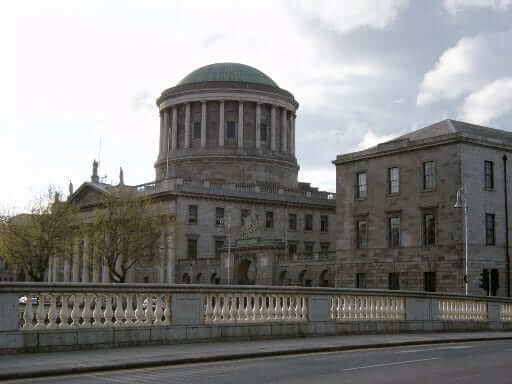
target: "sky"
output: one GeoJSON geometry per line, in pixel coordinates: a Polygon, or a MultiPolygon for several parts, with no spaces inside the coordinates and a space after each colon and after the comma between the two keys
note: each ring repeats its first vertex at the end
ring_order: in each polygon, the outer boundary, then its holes
{"type": "Polygon", "coordinates": [[[456,119],[512,131],[512,0],[266,0],[250,1],[94,0],[30,1],[0,1],[0,209],[23,211],[34,197],[53,184],[67,194],[69,181],[77,188],[90,179],[92,160],[100,160],[100,176],[117,185],[120,166],[124,169],[125,183],[133,185],[153,181],[155,176],[153,166],[158,151],[159,117],[155,100],[163,90],[173,86],[194,69],[216,62],[240,62],[257,68],[269,75],[279,86],[293,93],[300,105],[296,122],[296,154],[300,167],[299,178],[325,190],[335,191],[335,168],[332,162],[336,155],[363,149],[446,118],[456,119]]]}

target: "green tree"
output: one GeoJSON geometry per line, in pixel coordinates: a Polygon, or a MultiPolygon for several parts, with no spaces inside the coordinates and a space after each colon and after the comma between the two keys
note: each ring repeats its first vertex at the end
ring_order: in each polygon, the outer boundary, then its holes
{"type": "Polygon", "coordinates": [[[158,204],[140,196],[135,192],[127,188],[120,188],[118,191],[114,191],[105,196],[95,210],[92,221],[82,227],[93,243],[94,255],[91,262],[94,264],[108,267],[111,282],[122,283],[126,281],[127,273],[137,266],[152,266],[159,260],[158,241],[165,227],[175,222],[175,217],[161,214],[158,209],[158,204]]]}
{"type": "Polygon", "coordinates": [[[34,281],[44,281],[51,256],[62,259],[69,257],[69,241],[73,232],[73,222],[77,209],[73,204],[59,200],[59,193],[51,186],[47,192],[36,199],[27,213],[15,215],[7,213],[0,215],[0,247],[3,259],[18,270],[22,270],[27,277],[34,281]]]}

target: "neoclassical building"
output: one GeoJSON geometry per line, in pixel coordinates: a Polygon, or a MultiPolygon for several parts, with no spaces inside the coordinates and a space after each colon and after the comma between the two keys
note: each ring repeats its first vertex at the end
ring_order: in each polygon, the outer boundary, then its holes
{"type": "MultiPolygon", "coordinates": [[[[153,267],[131,271],[128,281],[134,282],[197,283],[285,284],[335,286],[335,194],[319,190],[308,183],[298,182],[299,167],[295,155],[295,126],[298,103],[291,93],[281,88],[267,75],[252,67],[233,63],[218,63],[199,68],[188,75],[174,87],[165,90],[157,100],[160,118],[158,155],[155,164],[155,181],[136,186],[127,186],[157,202],[162,214],[176,215],[179,224],[162,234],[159,258],[153,267]]],[[[68,260],[51,260],[49,281],[108,281],[108,270],[93,266],[94,248],[88,239],[76,239],[73,254],[68,260]]],[[[99,182],[96,163],[90,182],[84,183],[68,197],[78,205],[85,221],[104,194],[112,193],[118,186],[99,182]]]]}

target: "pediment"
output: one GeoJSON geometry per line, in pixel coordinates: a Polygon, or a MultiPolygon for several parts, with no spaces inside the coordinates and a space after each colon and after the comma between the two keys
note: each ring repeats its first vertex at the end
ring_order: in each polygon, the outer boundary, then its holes
{"type": "Polygon", "coordinates": [[[99,187],[91,184],[92,183],[84,183],[71,197],[70,201],[74,203],[79,207],[91,206],[99,203],[103,198],[107,192],[103,190],[99,187]]]}

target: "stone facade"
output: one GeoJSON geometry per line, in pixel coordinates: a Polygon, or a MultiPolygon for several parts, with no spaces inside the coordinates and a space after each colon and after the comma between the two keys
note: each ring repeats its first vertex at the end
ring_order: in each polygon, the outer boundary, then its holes
{"type": "MultiPolygon", "coordinates": [[[[443,292],[464,292],[465,258],[464,210],[454,208],[458,190],[463,186],[468,209],[468,269],[472,278],[468,286],[470,294],[480,295],[485,293],[479,286],[482,269],[498,269],[500,287],[496,293],[503,296],[508,295],[510,269],[505,246],[505,205],[503,155],[510,157],[512,146],[512,134],[450,120],[446,120],[367,150],[338,156],[335,162],[337,169],[337,248],[339,286],[349,287],[360,286],[383,289],[394,288],[413,290],[432,289],[443,292]],[[492,162],[493,174],[492,188],[485,188],[484,161],[492,162]],[[494,243],[486,238],[486,213],[494,216],[494,243]],[[392,192],[391,168],[398,168],[399,178],[392,192]],[[399,229],[392,230],[391,218],[399,229]],[[366,183],[363,176],[358,182],[358,175],[366,174],[366,183]]],[[[508,167],[507,172],[508,182],[512,176],[508,167]]],[[[509,193],[508,206],[511,201],[509,193]]]]}
{"type": "MultiPolygon", "coordinates": [[[[157,159],[155,163],[156,181],[137,186],[128,186],[158,202],[161,213],[176,216],[178,224],[162,235],[158,260],[153,268],[132,270],[128,278],[129,282],[192,283],[222,284],[231,283],[279,285],[321,285],[334,286],[335,244],[335,194],[321,191],[297,180],[299,167],[295,155],[295,121],[298,104],[292,94],[278,87],[268,76],[246,65],[224,63],[205,67],[193,72],[176,86],[164,91],[157,101],[160,112],[160,139],[157,159]]],[[[73,255],[72,261],[52,262],[48,281],[108,281],[108,271],[103,270],[96,273],[81,260],[86,258],[83,252],[81,256],[73,255]]],[[[91,209],[101,200],[101,195],[110,193],[119,187],[100,183],[94,170],[91,182],[85,183],[69,198],[80,206],[84,221],[90,219],[91,209]]]]}

